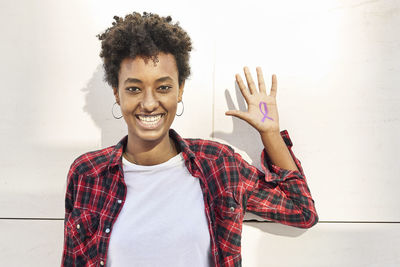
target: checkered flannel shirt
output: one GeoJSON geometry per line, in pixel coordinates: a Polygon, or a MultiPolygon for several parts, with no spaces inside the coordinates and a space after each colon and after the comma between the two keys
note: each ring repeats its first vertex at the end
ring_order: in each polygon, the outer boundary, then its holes
{"type": "MultiPolygon", "coordinates": [[[[250,212],[268,220],[300,228],[309,228],[318,222],[318,218],[314,205],[300,162],[291,151],[292,143],[286,129],[281,134],[297,166],[300,171],[286,170],[272,164],[265,150],[261,154],[262,171],[249,164],[229,146],[208,140],[194,139],[182,139],[172,128],[169,133],[182,152],[186,167],[193,176],[199,178],[205,201],[205,209],[211,241],[211,250],[215,266],[241,267],[241,235],[244,212],[250,212]]],[[[64,244],[61,266],[105,266],[109,242],[114,223],[124,204],[127,188],[123,178],[122,155],[127,142],[127,135],[117,145],[82,155],[74,161],[68,173],[65,203],[64,244]]]]}

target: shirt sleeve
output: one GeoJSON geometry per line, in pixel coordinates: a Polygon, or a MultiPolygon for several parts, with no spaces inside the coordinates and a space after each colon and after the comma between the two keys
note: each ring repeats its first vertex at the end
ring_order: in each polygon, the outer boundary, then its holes
{"type": "Polygon", "coordinates": [[[65,209],[64,230],[64,234],[63,253],[61,262],[61,266],[64,267],[68,266],[69,267],[75,266],[72,255],[72,242],[71,238],[68,234],[66,224],[74,206],[74,181],[76,177],[76,175],[72,167],[69,171],[67,179],[67,185],[65,199],[65,209]]]}
{"type": "Polygon", "coordinates": [[[261,158],[263,172],[252,166],[242,159],[240,155],[235,154],[236,159],[239,164],[240,179],[247,185],[246,193],[247,199],[246,210],[268,220],[300,228],[310,228],[318,222],[318,216],[314,204],[300,161],[296,158],[291,149],[292,145],[288,132],[285,129],[281,134],[299,170],[286,170],[272,164],[264,148],[261,158]]]}

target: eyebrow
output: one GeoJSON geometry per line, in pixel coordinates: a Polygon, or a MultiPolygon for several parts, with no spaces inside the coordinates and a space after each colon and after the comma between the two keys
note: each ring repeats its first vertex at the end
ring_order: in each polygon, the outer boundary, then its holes
{"type": "MultiPolygon", "coordinates": [[[[134,78],[127,78],[124,83],[124,84],[131,83],[143,83],[140,79],[134,78]]],[[[155,81],[158,82],[164,82],[168,81],[171,82],[174,80],[171,77],[167,76],[159,78],[155,81]]]]}

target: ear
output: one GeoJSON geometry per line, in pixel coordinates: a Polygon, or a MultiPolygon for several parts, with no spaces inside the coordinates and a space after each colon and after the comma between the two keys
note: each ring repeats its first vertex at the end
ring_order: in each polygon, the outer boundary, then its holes
{"type": "Polygon", "coordinates": [[[119,93],[118,88],[113,87],[113,91],[115,98],[116,101],[119,106],[120,104],[119,93]]]}
{"type": "Polygon", "coordinates": [[[184,90],[185,81],[183,81],[179,86],[178,98],[178,102],[181,102],[182,100],[182,98],[184,90]]]}

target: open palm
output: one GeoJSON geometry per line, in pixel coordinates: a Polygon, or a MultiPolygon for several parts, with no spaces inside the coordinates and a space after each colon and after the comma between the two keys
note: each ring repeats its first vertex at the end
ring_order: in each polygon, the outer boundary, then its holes
{"type": "Polygon", "coordinates": [[[267,94],[264,80],[261,68],[257,67],[258,90],[252,78],[248,68],[245,66],[244,71],[248,87],[246,87],[240,75],[236,73],[236,80],[240,90],[247,104],[248,108],[247,112],[236,110],[230,110],[225,113],[227,115],[238,117],[251,125],[261,133],[272,132],[279,132],[279,119],[276,100],[277,84],[276,75],[272,75],[272,83],[270,93],[269,95],[267,94]]]}

